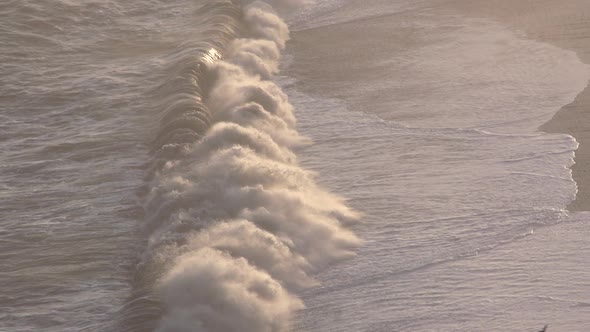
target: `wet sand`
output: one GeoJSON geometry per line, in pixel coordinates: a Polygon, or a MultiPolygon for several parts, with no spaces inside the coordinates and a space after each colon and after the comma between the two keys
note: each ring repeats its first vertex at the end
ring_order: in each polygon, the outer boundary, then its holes
{"type": "MultiPolygon", "coordinates": [[[[530,38],[549,43],[576,52],[583,62],[590,64],[590,1],[584,0],[523,0],[519,1],[507,0],[476,1],[468,0],[452,1],[441,1],[441,8],[448,8],[467,15],[489,18],[506,23],[523,32],[530,38]]],[[[553,133],[564,133],[574,136],[580,145],[576,153],[575,164],[572,168],[573,177],[578,186],[577,198],[568,208],[573,211],[590,211],[590,88],[588,88],[578,95],[574,102],[564,107],[548,122],[541,126],[540,130],[553,133]]]]}

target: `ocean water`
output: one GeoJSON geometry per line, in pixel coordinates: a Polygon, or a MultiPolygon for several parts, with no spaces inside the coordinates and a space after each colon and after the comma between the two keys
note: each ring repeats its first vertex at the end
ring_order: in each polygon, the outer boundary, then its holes
{"type": "Polygon", "coordinates": [[[302,151],[302,163],[322,174],[321,182],[350,199],[349,204],[363,213],[363,223],[353,229],[365,241],[356,258],[320,274],[321,287],[303,293],[307,308],[300,314],[299,329],[309,331],[538,331],[546,324],[554,331],[584,331],[588,329],[588,274],[583,257],[588,251],[588,214],[567,212],[566,207],[575,197],[576,189],[570,170],[578,143],[571,135],[539,133],[538,128],[587,86],[589,69],[573,52],[526,38],[524,33],[509,29],[498,22],[457,15],[441,15],[441,2],[429,2],[364,5],[360,2],[340,3],[336,12],[295,22],[289,60],[285,67],[285,85],[299,113],[301,131],[313,138],[314,144],[302,151]]]}
{"type": "Polygon", "coordinates": [[[495,21],[445,13],[445,1],[295,1],[152,0],[148,1],[53,1],[24,0],[0,3],[0,311],[0,331],[355,331],[539,331],[546,323],[554,331],[586,331],[590,326],[589,270],[584,266],[590,247],[587,242],[589,214],[565,209],[577,194],[570,170],[578,144],[573,136],[542,133],[537,129],[586,87],[590,70],[574,52],[534,40],[495,21]]]}

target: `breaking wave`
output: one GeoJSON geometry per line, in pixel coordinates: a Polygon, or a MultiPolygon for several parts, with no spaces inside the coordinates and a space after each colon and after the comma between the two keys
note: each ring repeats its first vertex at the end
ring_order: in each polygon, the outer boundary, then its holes
{"type": "Polygon", "coordinates": [[[210,39],[199,52],[173,54],[172,74],[154,93],[162,110],[161,124],[153,144],[153,164],[149,175],[144,204],[145,214],[146,247],[135,274],[134,293],[122,311],[122,328],[127,331],[154,330],[160,332],[289,331],[293,314],[304,306],[296,295],[297,291],[316,285],[312,275],[333,262],[351,257],[360,240],[346,227],[358,219],[357,214],[348,208],[341,199],[325,191],[314,182],[314,174],[299,167],[293,148],[308,142],[296,130],[296,120],[287,96],[271,79],[278,71],[281,53],[289,36],[288,27],[275,12],[297,4],[296,0],[261,2],[216,1],[203,7],[211,23],[210,39]]]}

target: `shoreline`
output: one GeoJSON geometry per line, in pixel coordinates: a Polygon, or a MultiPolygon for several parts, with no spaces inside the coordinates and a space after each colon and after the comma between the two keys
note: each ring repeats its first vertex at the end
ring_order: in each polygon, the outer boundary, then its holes
{"type": "MultiPolygon", "coordinates": [[[[590,2],[583,0],[567,0],[556,5],[555,1],[543,0],[532,2],[517,2],[506,0],[496,0],[484,3],[479,1],[475,2],[467,0],[450,1],[451,7],[456,11],[472,16],[489,18],[504,23],[525,33],[528,38],[554,45],[575,52],[583,63],[590,64],[590,2]]],[[[573,102],[564,106],[546,123],[537,129],[549,133],[560,133],[572,135],[580,145],[575,152],[575,164],[571,167],[573,180],[576,182],[578,190],[575,199],[566,207],[571,211],[590,211],[590,85],[584,90],[579,93],[573,102]]],[[[449,6],[447,1],[443,6],[449,6]]]]}
{"type": "MultiPolygon", "coordinates": [[[[403,52],[422,43],[419,34],[415,34],[411,28],[387,30],[392,16],[401,20],[411,19],[411,11],[372,17],[371,24],[361,24],[353,20],[320,28],[322,33],[308,33],[316,29],[296,31],[292,34],[296,36],[291,41],[295,55],[300,61],[291,71],[292,77],[305,77],[306,86],[300,86],[301,91],[312,94],[317,93],[317,88],[321,87],[323,94],[330,97],[345,100],[349,107],[362,110],[368,103],[372,106],[371,113],[377,114],[385,120],[416,121],[427,119],[429,115],[415,112],[397,113],[395,120],[387,117],[389,105],[399,103],[398,99],[382,93],[378,89],[355,95],[346,92],[355,90],[354,82],[378,79],[388,75],[393,76],[402,74],[390,70],[384,59],[389,59],[389,55],[403,52]],[[344,68],[338,65],[354,57],[363,57],[367,51],[381,61],[369,67],[351,66],[344,68]],[[316,58],[329,58],[334,61],[323,63],[319,70],[314,63],[316,58]],[[337,38],[344,32],[350,36],[347,40],[337,38]],[[381,43],[380,40],[395,40],[395,43],[381,43]],[[334,52],[334,49],[344,49],[348,52],[334,52]],[[356,41],[353,49],[348,39],[356,41]],[[364,37],[378,33],[374,39],[364,37]]],[[[438,0],[425,9],[436,15],[458,15],[491,20],[522,33],[528,39],[552,45],[576,53],[581,62],[590,65],[590,0],[568,0],[558,3],[554,0],[515,1],[505,0],[475,1],[469,0],[438,0]]],[[[543,132],[567,134],[573,136],[579,144],[575,157],[575,164],[570,168],[578,190],[575,199],[566,206],[571,211],[590,211],[590,113],[590,87],[586,86],[572,102],[557,109],[551,119],[536,129],[543,132]],[[586,126],[584,120],[589,120],[586,126]]],[[[395,87],[397,95],[418,93],[412,89],[404,89],[403,84],[395,87]]]]}
{"type": "Polygon", "coordinates": [[[540,127],[539,130],[549,133],[564,133],[573,136],[579,144],[578,148],[575,152],[575,164],[571,166],[572,176],[577,185],[577,189],[576,198],[566,207],[571,211],[590,211],[590,173],[589,169],[590,165],[590,114],[588,111],[590,108],[590,87],[586,87],[586,89],[579,94],[573,102],[563,107],[556,113],[552,119],[540,127]]]}

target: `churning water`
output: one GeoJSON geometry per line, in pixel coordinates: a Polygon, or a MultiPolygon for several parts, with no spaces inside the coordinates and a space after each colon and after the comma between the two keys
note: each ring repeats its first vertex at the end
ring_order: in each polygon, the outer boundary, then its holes
{"type": "Polygon", "coordinates": [[[573,52],[532,40],[495,22],[453,15],[439,15],[432,8],[441,1],[352,1],[95,0],[67,1],[9,0],[0,4],[0,320],[0,331],[110,331],[208,332],[319,331],[524,331],[555,322],[572,331],[584,331],[584,315],[589,313],[583,259],[590,249],[585,242],[585,214],[571,214],[564,208],[574,199],[576,188],[569,170],[577,144],[573,136],[541,133],[535,129],[585,88],[590,72],[573,52]],[[294,28],[291,37],[285,20],[294,28]]]}

